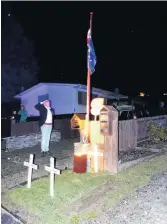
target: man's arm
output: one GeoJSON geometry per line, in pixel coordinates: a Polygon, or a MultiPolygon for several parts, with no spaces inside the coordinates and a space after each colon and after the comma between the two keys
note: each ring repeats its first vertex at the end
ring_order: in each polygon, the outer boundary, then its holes
{"type": "Polygon", "coordinates": [[[43,104],[43,102],[41,102],[35,105],[35,109],[40,110],[42,108],[43,104]]]}
{"type": "Polygon", "coordinates": [[[55,111],[52,107],[51,109],[53,117],[55,115],[55,111]]]}

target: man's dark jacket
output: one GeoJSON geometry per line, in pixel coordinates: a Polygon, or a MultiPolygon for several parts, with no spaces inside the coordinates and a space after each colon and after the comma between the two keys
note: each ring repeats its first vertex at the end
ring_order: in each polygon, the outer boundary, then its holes
{"type": "MultiPolygon", "coordinates": [[[[35,108],[39,111],[40,115],[39,125],[40,127],[45,123],[47,116],[47,110],[43,104],[42,104],[39,103],[35,105],[35,108]]],[[[52,116],[53,116],[54,114],[54,110],[55,109],[51,108],[52,116]]],[[[52,121],[55,121],[53,119],[53,117],[52,117],[52,121]]],[[[54,125],[54,122],[51,123],[53,124],[51,125],[54,125]]]]}

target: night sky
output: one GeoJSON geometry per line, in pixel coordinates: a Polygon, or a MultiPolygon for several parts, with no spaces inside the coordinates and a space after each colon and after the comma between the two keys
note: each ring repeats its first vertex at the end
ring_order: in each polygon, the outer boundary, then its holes
{"type": "Polygon", "coordinates": [[[13,13],[21,24],[27,35],[35,41],[36,54],[39,59],[40,65],[39,82],[54,82],[77,83],[86,84],[87,70],[87,53],[86,38],[89,27],[89,13],[94,11],[92,31],[92,36],[97,58],[96,70],[92,77],[92,86],[108,90],[113,90],[118,87],[121,93],[137,93],[141,91],[156,92],[165,91],[166,83],[165,79],[167,75],[167,2],[72,2],[19,2],[11,3],[13,13]]]}

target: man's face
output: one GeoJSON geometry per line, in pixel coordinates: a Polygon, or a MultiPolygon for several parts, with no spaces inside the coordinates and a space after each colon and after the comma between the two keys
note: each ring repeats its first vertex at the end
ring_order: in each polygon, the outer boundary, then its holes
{"type": "Polygon", "coordinates": [[[44,106],[46,107],[50,107],[50,102],[48,100],[44,102],[44,106]]]}

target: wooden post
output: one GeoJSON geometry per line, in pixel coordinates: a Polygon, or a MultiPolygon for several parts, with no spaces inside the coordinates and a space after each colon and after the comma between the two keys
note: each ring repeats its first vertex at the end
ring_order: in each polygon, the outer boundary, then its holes
{"type": "Polygon", "coordinates": [[[110,106],[109,109],[109,119],[111,123],[111,125],[112,133],[104,136],[104,170],[113,173],[117,173],[118,171],[118,112],[115,108],[110,106]]]}
{"type": "Polygon", "coordinates": [[[54,195],[54,175],[57,174],[55,175],[60,175],[60,170],[54,168],[54,159],[52,156],[50,159],[50,168],[49,166],[45,166],[45,170],[49,172],[50,172],[50,196],[53,197],[54,195]]]}
{"type": "Polygon", "coordinates": [[[37,170],[38,166],[38,165],[33,164],[34,155],[32,154],[30,154],[29,162],[26,162],[25,160],[24,165],[25,166],[29,167],[28,168],[28,175],[27,188],[31,188],[31,184],[32,174],[32,170],[35,169],[37,170]]]}

